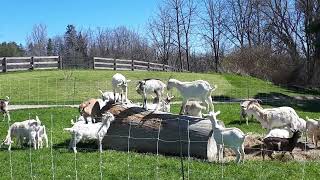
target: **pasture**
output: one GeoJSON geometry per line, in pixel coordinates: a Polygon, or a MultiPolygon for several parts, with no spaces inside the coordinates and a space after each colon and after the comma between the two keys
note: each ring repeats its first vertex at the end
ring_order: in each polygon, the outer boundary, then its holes
{"type": "MultiPolygon", "coordinates": [[[[100,154],[95,143],[78,145],[80,149],[77,155],[67,150],[70,134],[62,130],[66,127],[70,127],[70,120],[79,114],[76,108],[59,108],[46,108],[10,111],[12,122],[33,118],[38,115],[41,121],[46,125],[49,138],[49,147],[35,151],[27,147],[21,148],[14,145],[11,153],[4,148],[0,148],[0,173],[1,179],[90,179],[129,179],[177,179],[181,177],[179,157],[137,153],[133,149],[128,152],[121,152],[108,149],[100,154]]],[[[74,71],[40,71],[0,74],[0,97],[10,96],[12,105],[24,104],[76,104],[91,97],[100,97],[98,89],[111,90],[111,78],[115,71],[76,70],[74,71]]],[[[305,97],[319,96],[319,92],[305,92],[286,89],[255,78],[223,74],[205,74],[162,72],[136,72],[124,71],[123,74],[132,81],[129,85],[129,99],[135,102],[141,101],[141,97],[135,92],[135,86],[138,80],[145,78],[158,78],[166,82],[170,77],[185,81],[200,79],[206,80],[211,84],[217,84],[218,88],[213,94],[215,101],[231,101],[249,97],[260,98],[264,100],[264,107],[284,105],[289,105],[295,108],[300,117],[308,116],[314,118],[320,118],[320,105],[319,100],[305,97]]],[[[320,174],[319,167],[320,163],[319,159],[311,159],[307,161],[290,160],[286,162],[277,161],[245,160],[244,164],[238,165],[231,161],[223,164],[215,163],[209,163],[205,160],[196,159],[185,157],[184,162],[185,177],[189,179],[281,179],[285,178],[292,179],[317,179],[320,174]]],[[[227,127],[237,127],[247,133],[265,134],[265,132],[257,121],[249,121],[249,125],[239,122],[239,102],[234,103],[215,103],[215,110],[221,110],[220,119],[224,121],[227,127]]],[[[0,134],[1,140],[5,137],[8,125],[6,121],[0,121],[0,134]]],[[[178,113],[180,106],[176,104],[171,107],[171,112],[178,113]]],[[[172,92],[177,98],[173,101],[181,101],[177,91],[172,92]]]]}

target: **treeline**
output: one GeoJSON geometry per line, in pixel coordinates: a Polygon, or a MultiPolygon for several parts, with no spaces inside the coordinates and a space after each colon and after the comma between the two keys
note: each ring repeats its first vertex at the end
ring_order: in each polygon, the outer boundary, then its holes
{"type": "MultiPolygon", "coordinates": [[[[154,61],[174,66],[179,70],[227,72],[249,75],[270,80],[277,83],[285,83],[319,85],[320,81],[320,0],[162,0],[155,14],[146,23],[144,32],[139,32],[126,27],[86,29],[78,29],[73,25],[68,25],[64,34],[51,37],[47,37],[47,30],[45,25],[35,25],[32,31],[28,36],[26,46],[16,45],[15,53],[22,53],[26,55],[62,55],[67,67],[91,67],[90,57],[95,56],[134,59],[148,61],[154,61]]],[[[2,43],[0,49],[0,56],[4,55],[2,49],[13,43],[2,43]]]]}

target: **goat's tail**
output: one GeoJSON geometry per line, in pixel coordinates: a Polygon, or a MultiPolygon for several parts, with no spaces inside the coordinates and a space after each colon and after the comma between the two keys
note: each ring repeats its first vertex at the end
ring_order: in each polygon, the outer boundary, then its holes
{"type": "Polygon", "coordinates": [[[70,120],[71,125],[74,125],[75,123],[73,119],[70,120]]]}

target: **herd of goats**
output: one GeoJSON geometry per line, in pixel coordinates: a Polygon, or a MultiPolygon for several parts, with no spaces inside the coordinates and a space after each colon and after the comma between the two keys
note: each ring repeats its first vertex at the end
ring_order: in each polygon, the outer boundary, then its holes
{"type": "MultiPolygon", "coordinates": [[[[234,151],[236,155],[236,163],[243,162],[244,158],[244,141],[247,135],[237,128],[226,128],[222,120],[218,120],[217,116],[221,111],[214,112],[214,109],[211,94],[218,86],[213,87],[206,81],[202,80],[198,80],[190,82],[184,82],[174,79],[169,79],[167,85],[158,79],[145,79],[138,82],[136,89],[137,93],[142,96],[143,100],[142,108],[146,110],[157,111],[170,112],[170,103],[173,97],[168,95],[168,92],[164,98],[164,89],[170,90],[175,88],[180,92],[182,99],[182,105],[180,111],[180,115],[185,115],[209,119],[212,124],[212,137],[208,137],[215,141],[214,145],[215,151],[214,157],[221,161],[224,147],[228,147],[234,151]],[[147,102],[147,95],[154,95],[152,104],[147,102]],[[204,110],[208,114],[201,114],[204,110]]],[[[306,120],[300,118],[293,108],[289,107],[265,108],[262,107],[259,100],[249,99],[240,103],[240,119],[245,119],[248,125],[248,117],[254,118],[261,123],[262,127],[267,129],[268,133],[263,139],[263,148],[262,153],[264,158],[265,154],[274,159],[272,155],[274,151],[278,151],[282,152],[282,158],[287,151],[293,157],[292,152],[302,134],[305,133],[310,138],[317,149],[317,143],[320,138],[320,120],[306,118],[306,120]]],[[[97,112],[109,102],[120,104],[128,107],[141,106],[140,104],[135,104],[130,101],[127,96],[129,79],[128,81],[121,73],[116,73],[112,78],[112,85],[113,91],[104,92],[100,90],[102,96],[101,99],[90,99],[80,104],[79,107],[80,116],[76,122],[71,121],[72,127],[63,129],[70,132],[71,136],[69,147],[76,153],[76,144],[81,141],[90,140],[97,140],[99,143],[99,150],[102,151],[102,139],[106,135],[111,123],[116,119],[112,113],[108,112],[104,113],[98,117],[97,112]],[[95,110],[94,105],[99,102],[99,108],[95,110]]],[[[36,149],[42,148],[44,141],[48,148],[48,138],[46,132],[45,125],[42,125],[37,115],[36,118],[14,123],[10,125],[5,139],[1,145],[7,145],[10,151],[13,137],[22,145],[27,144],[36,149]]],[[[0,111],[10,119],[8,110],[9,98],[0,100],[0,111]]],[[[208,160],[213,158],[208,154],[208,160]]]]}

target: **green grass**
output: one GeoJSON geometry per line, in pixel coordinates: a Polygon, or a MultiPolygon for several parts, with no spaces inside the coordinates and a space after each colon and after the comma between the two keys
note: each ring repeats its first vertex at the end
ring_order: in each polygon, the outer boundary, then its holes
{"type": "MultiPolygon", "coordinates": [[[[112,71],[74,70],[76,71],[45,71],[19,72],[0,74],[0,97],[10,96],[12,104],[76,104],[90,97],[99,97],[98,89],[111,90],[111,77],[116,72],[112,71]],[[71,78],[64,77],[72,72],[71,78]]],[[[32,151],[27,147],[22,148],[14,145],[12,153],[13,179],[31,179],[31,158],[32,164],[32,174],[34,179],[51,179],[54,171],[55,179],[75,179],[75,155],[66,149],[70,135],[61,129],[71,126],[70,119],[78,115],[77,109],[69,108],[48,108],[44,109],[16,110],[10,112],[12,121],[21,121],[38,115],[47,128],[49,140],[52,136],[53,147],[51,156],[51,148],[32,151]],[[53,170],[52,172],[51,157],[53,160],[53,170]]],[[[264,101],[264,107],[287,105],[293,106],[301,117],[309,116],[311,118],[320,118],[320,102],[315,100],[295,100],[293,96],[308,95],[319,95],[319,92],[300,92],[289,90],[255,78],[224,74],[208,74],[161,72],[142,72],[120,71],[132,81],[129,85],[129,98],[135,102],[140,100],[140,96],[135,91],[135,86],[138,81],[145,78],[158,78],[166,82],[170,77],[185,81],[200,79],[206,80],[211,84],[218,84],[218,89],[212,94],[217,98],[228,100],[234,98],[244,98],[248,97],[265,98],[269,101],[264,101]],[[274,96],[279,97],[284,99],[275,99],[274,96]]],[[[316,161],[301,162],[295,161],[284,162],[274,161],[263,161],[250,160],[241,165],[230,162],[223,165],[196,159],[186,160],[184,162],[187,178],[192,179],[222,179],[222,173],[224,178],[230,179],[317,179],[320,174],[319,168],[320,162],[316,161]]],[[[160,155],[121,152],[110,150],[106,150],[101,154],[103,179],[127,179],[128,175],[132,179],[180,179],[180,161],[178,157],[167,157],[160,155]]],[[[76,163],[78,179],[100,179],[99,163],[101,155],[95,149],[96,145],[92,143],[88,145],[81,144],[79,148],[91,148],[95,150],[79,150],[76,163]]],[[[251,132],[263,134],[266,132],[257,121],[250,121],[248,126],[244,123],[239,123],[239,103],[227,103],[225,104],[215,104],[215,111],[220,110],[219,119],[223,120],[227,127],[237,127],[247,133],[251,132]]],[[[0,151],[0,179],[11,179],[10,170],[10,153],[3,147],[0,151]]],[[[5,137],[8,125],[6,122],[0,121],[0,139],[5,137]]],[[[181,105],[172,105],[172,112],[177,114],[181,105]]],[[[179,94],[174,89],[173,94],[180,100],[179,94]]]]}
{"type": "MultiPolygon", "coordinates": [[[[70,119],[78,114],[77,110],[72,108],[50,108],[46,109],[41,109],[19,110],[10,112],[12,121],[21,121],[38,115],[47,128],[47,132],[50,140],[52,131],[52,139],[53,145],[51,157],[51,148],[45,148],[37,151],[31,150],[27,147],[21,148],[14,145],[11,153],[12,159],[13,179],[31,179],[31,168],[30,157],[32,164],[32,174],[34,179],[51,179],[54,171],[55,179],[75,179],[75,155],[66,149],[68,145],[67,142],[70,137],[69,133],[63,131],[62,128],[70,126],[70,119]],[[54,168],[52,171],[52,159],[54,168]]],[[[100,179],[100,173],[99,164],[102,159],[102,173],[104,179],[127,179],[128,175],[132,179],[179,179],[181,175],[180,172],[180,159],[177,157],[166,157],[161,155],[147,154],[141,154],[134,152],[121,152],[110,150],[105,150],[101,155],[95,150],[85,150],[81,149],[76,157],[77,175],[79,179],[100,179]]],[[[241,165],[230,162],[223,165],[215,163],[209,163],[205,161],[197,159],[188,160],[184,159],[185,176],[191,179],[221,179],[223,173],[223,177],[227,179],[285,179],[317,179],[320,174],[319,167],[320,163],[316,161],[301,162],[295,161],[284,162],[274,161],[262,161],[250,160],[241,165]]],[[[238,116],[238,112],[232,110],[227,113],[222,113],[221,117],[225,122],[227,126],[237,126],[246,131],[262,128],[256,128],[256,123],[250,122],[248,127],[244,124],[232,123],[238,116]]],[[[10,179],[10,153],[5,149],[0,149],[0,175],[1,179],[10,179]]],[[[223,112],[232,109],[237,104],[219,104],[214,107],[223,112]]],[[[6,122],[0,121],[0,138],[5,137],[7,126],[6,122]]],[[[95,144],[90,144],[84,147],[97,148],[95,144]]],[[[306,112],[305,115],[319,115],[319,113],[314,113],[306,112]]],[[[172,109],[177,112],[178,107],[176,106],[172,109]]]]}
{"type": "MultiPolygon", "coordinates": [[[[90,97],[100,97],[99,89],[111,91],[111,77],[117,72],[113,71],[93,70],[73,70],[71,71],[43,71],[21,72],[12,72],[4,74],[0,74],[0,97],[10,96],[12,104],[76,104],[90,97]],[[69,78],[65,78],[67,74],[72,74],[69,78]]],[[[190,81],[200,79],[206,80],[211,84],[216,84],[219,88],[211,95],[224,99],[237,98],[258,97],[260,98],[272,96],[274,92],[283,95],[296,96],[304,93],[295,92],[276,86],[269,82],[263,81],[256,78],[225,74],[212,74],[190,73],[160,72],[120,71],[129,79],[133,81],[129,83],[129,98],[135,101],[140,100],[142,97],[135,92],[135,87],[138,81],[145,78],[159,78],[165,82],[170,78],[175,78],[184,81],[190,81]]],[[[177,100],[181,99],[176,90],[173,90],[173,95],[175,95],[177,100]]]]}

